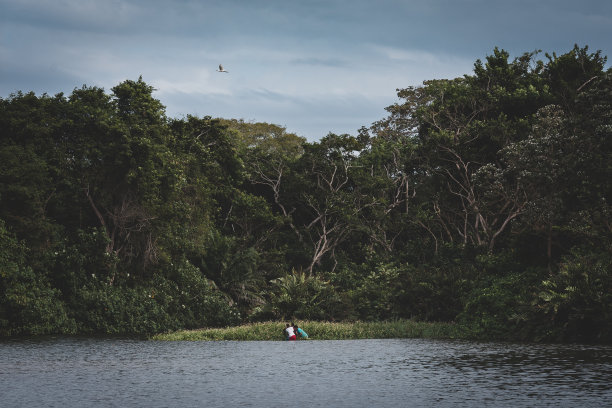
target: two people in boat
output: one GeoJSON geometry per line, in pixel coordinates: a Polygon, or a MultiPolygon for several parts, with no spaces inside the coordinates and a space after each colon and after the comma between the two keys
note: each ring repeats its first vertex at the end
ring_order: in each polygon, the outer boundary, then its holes
{"type": "Polygon", "coordinates": [[[308,334],[301,328],[297,325],[293,323],[290,325],[288,322],[285,329],[283,330],[285,337],[286,340],[297,340],[297,338],[304,338],[304,339],[308,338],[308,334]]]}

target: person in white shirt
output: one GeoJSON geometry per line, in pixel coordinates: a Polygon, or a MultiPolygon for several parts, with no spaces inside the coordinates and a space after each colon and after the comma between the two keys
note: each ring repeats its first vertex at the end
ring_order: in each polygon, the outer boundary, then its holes
{"type": "Polygon", "coordinates": [[[296,335],[293,327],[294,326],[287,323],[285,328],[284,331],[286,338],[286,340],[296,340],[296,335]]]}

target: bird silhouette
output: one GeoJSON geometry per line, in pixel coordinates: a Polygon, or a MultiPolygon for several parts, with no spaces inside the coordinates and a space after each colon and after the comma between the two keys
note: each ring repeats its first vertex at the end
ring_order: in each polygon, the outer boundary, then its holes
{"type": "Polygon", "coordinates": [[[219,72],[229,73],[229,71],[227,71],[223,68],[222,64],[219,64],[219,69],[216,71],[219,72]]]}

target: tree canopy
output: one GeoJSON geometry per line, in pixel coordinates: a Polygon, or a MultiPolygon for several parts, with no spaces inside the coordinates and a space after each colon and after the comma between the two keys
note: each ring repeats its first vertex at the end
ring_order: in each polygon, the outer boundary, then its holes
{"type": "Polygon", "coordinates": [[[396,91],[400,101],[386,108],[388,115],[355,135],[329,133],[313,143],[277,125],[207,117],[167,118],[165,108],[142,78],[121,82],[108,94],[101,88],[86,86],[52,96],[18,92],[0,100],[0,334],[91,333],[137,334],[274,319],[368,320],[407,318],[457,322],[476,337],[576,341],[611,341],[612,299],[612,71],[605,69],[606,57],[577,46],[569,52],[538,59],[538,50],[513,58],[501,48],[475,63],[473,73],[454,79],[431,80],[396,91]]]}

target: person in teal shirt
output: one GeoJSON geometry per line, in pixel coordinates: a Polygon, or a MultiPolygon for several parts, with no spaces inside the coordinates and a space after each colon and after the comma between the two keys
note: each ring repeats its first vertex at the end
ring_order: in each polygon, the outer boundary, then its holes
{"type": "Polygon", "coordinates": [[[308,334],[302,329],[300,328],[296,325],[294,325],[294,330],[298,338],[304,338],[304,339],[308,338],[308,334]]]}

